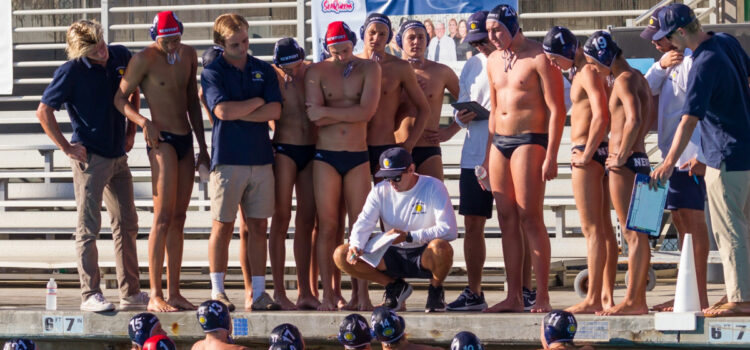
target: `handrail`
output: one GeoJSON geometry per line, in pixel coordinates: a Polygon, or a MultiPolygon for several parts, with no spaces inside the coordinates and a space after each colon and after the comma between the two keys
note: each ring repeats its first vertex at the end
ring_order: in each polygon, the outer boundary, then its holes
{"type": "Polygon", "coordinates": [[[297,6],[297,2],[263,2],[261,3],[249,3],[227,4],[211,4],[189,5],[157,6],[144,6],[122,7],[112,7],[108,10],[111,13],[150,12],[156,12],[169,10],[174,11],[205,10],[247,9],[287,8],[292,8],[297,6]]]}
{"type": "Polygon", "coordinates": [[[599,17],[611,17],[634,16],[638,15],[648,10],[607,10],[603,11],[588,11],[566,12],[551,12],[529,13],[522,13],[518,15],[522,19],[537,19],[560,18],[576,18],[599,17]]]}
{"type": "MultiPolygon", "coordinates": [[[[294,19],[290,20],[259,20],[253,19],[248,21],[249,26],[259,26],[282,25],[296,25],[298,21],[294,19]]],[[[150,23],[143,23],[139,24],[117,24],[108,26],[110,30],[125,30],[148,29],[153,25],[150,23]]],[[[214,24],[213,22],[188,22],[183,24],[185,28],[212,28],[214,24]]]]}
{"type": "Polygon", "coordinates": [[[92,14],[101,12],[101,8],[74,8],[70,9],[45,9],[23,10],[16,10],[11,13],[14,15],[19,15],[17,16],[26,15],[46,15],[69,14],[92,14]]]}

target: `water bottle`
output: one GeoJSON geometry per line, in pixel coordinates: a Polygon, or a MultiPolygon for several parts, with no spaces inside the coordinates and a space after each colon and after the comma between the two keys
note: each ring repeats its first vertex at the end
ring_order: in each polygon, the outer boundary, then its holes
{"type": "MultiPolygon", "coordinates": [[[[206,184],[209,180],[210,176],[209,177],[210,172],[208,168],[205,164],[200,164],[198,168],[198,172],[200,181],[206,184]]],[[[198,152],[195,156],[196,162],[197,162],[199,157],[199,153],[198,152]]]]}
{"type": "Polygon", "coordinates": [[[490,184],[487,171],[482,165],[479,165],[475,166],[475,174],[478,180],[484,187],[485,191],[491,191],[490,184]]]}
{"type": "Polygon", "coordinates": [[[54,278],[50,278],[50,279],[46,286],[47,290],[46,295],[46,310],[57,310],[57,285],[54,278]]]}

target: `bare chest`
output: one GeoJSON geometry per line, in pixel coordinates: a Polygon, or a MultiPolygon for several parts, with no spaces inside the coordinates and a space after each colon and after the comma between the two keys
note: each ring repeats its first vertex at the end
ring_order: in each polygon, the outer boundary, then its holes
{"type": "Polygon", "coordinates": [[[440,73],[434,70],[416,70],[415,72],[421,87],[423,87],[423,91],[431,106],[437,103],[442,103],[444,97],[446,86],[445,80],[440,73]]]}
{"type": "Polygon", "coordinates": [[[143,81],[141,86],[144,88],[144,91],[185,91],[189,80],[190,68],[188,64],[184,62],[179,62],[173,65],[167,64],[165,61],[162,65],[158,63],[151,66],[146,77],[143,81]]]}
{"type": "Polygon", "coordinates": [[[345,78],[342,71],[328,70],[324,72],[320,84],[327,106],[331,102],[345,100],[358,101],[362,94],[364,79],[363,73],[355,71],[345,78]]]}
{"type": "MultiPolygon", "coordinates": [[[[492,73],[492,81],[495,88],[498,92],[505,90],[525,91],[538,90],[540,86],[538,73],[536,71],[533,62],[529,59],[524,59],[518,61],[506,72],[503,66],[496,66],[492,73]]],[[[505,64],[504,60],[500,60],[495,62],[497,62],[503,65],[505,64]]]]}

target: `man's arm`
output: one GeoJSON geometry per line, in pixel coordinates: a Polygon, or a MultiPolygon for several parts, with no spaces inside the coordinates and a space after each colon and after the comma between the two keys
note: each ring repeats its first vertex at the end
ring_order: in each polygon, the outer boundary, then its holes
{"type": "Polygon", "coordinates": [[[547,108],[550,114],[548,131],[549,139],[546,156],[543,166],[543,176],[546,181],[554,179],[557,175],[557,156],[562,136],[566,115],[564,88],[563,79],[561,71],[550,63],[544,54],[540,54],[537,63],[537,70],[539,73],[542,91],[547,108]]]}
{"type": "Polygon", "coordinates": [[[487,140],[485,156],[482,166],[489,172],[489,165],[488,165],[492,142],[495,131],[495,123],[496,119],[495,115],[497,112],[497,99],[496,90],[493,81],[492,66],[495,64],[490,64],[494,61],[493,57],[497,54],[493,53],[488,57],[487,64],[488,83],[489,87],[490,99],[490,114],[488,122],[488,132],[489,136],[487,140]]]}
{"type": "Polygon", "coordinates": [[[451,241],[457,239],[457,225],[455,215],[449,194],[446,188],[442,183],[435,180],[435,184],[431,192],[430,203],[426,203],[427,208],[432,207],[433,209],[436,221],[434,226],[412,231],[410,230],[414,243],[425,244],[435,239],[443,239],[447,241],[451,241]]]}
{"type": "MultiPolygon", "coordinates": [[[[312,122],[327,117],[342,122],[354,123],[363,122],[368,122],[375,113],[380,99],[381,83],[381,70],[379,65],[374,62],[366,61],[360,63],[363,67],[365,76],[364,78],[362,94],[360,98],[360,103],[349,107],[327,107],[322,104],[322,98],[316,101],[306,100],[308,117],[312,122]]],[[[310,82],[313,86],[319,86],[319,81],[310,82]]],[[[317,87],[318,92],[322,97],[322,91],[317,87]]]]}
{"type": "Polygon", "coordinates": [[[355,247],[361,251],[365,246],[370,236],[375,229],[380,218],[380,203],[381,199],[378,193],[378,187],[376,186],[369,191],[366,202],[353,226],[349,239],[349,243],[350,247],[355,247]]]}
{"type": "Polygon", "coordinates": [[[68,157],[81,162],[86,162],[87,158],[86,148],[80,144],[70,144],[61,132],[54,115],[54,109],[42,102],[40,102],[36,114],[44,131],[47,135],[68,157]]]}
{"type": "Polygon", "coordinates": [[[224,89],[220,73],[211,69],[204,69],[201,74],[201,83],[203,95],[209,114],[213,113],[216,118],[227,121],[240,120],[255,122],[263,122],[268,120],[254,120],[250,115],[265,104],[265,100],[259,97],[251,98],[247,100],[239,101],[226,101],[227,92],[224,89]]]}
{"type": "Polygon", "coordinates": [[[205,138],[204,128],[198,91],[196,75],[197,73],[197,54],[193,48],[191,58],[192,62],[187,89],[187,96],[189,120],[199,146],[199,157],[196,161],[196,167],[201,164],[203,164],[210,168],[210,160],[208,154],[205,138]]]}
{"type": "Polygon", "coordinates": [[[142,128],[148,146],[154,148],[158,148],[159,136],[159,132],[150,120],[141,115],[138,108],[129,101],[128,97],[138,89],[138,87],[145,77],[148,70],[148,64],[143,55],[140,53],[133,56],[130,60],[124,75],[121,80],[120,85],[115,95],[114,102],[116,108],[129,120],[142,128]]]}
{"type": "Polygon", "coordinates": [[[606,127],[609,123],[610,116],[607,101],[607,96],[603,80],[590,68],[586,69],[581,73],[582,85],[588,97],[592,115],[588,135],[588,139],[582,156],[584,164],[590,161],[597,150],[606,132],[606,127]]]}
{"type": "Polygon", "coordinates": [[[242,101],[225,101],[217,104],[213,111],[217,118],[224,121],[239,120],[254,122],[263,122],[271,119],[259,120],[265,117],[263,114],[253,114],[265,105],[265,101],[261,97],[256,97],[242,101]]]}
{"type": "Polygon", "coordinates": [[[630,151],[637,140],[638,132],[643,119],[640,112],[641,108],[641,103],[631,90],[629,81],[624,81],[623,84],[616,84],[614,93],[616,93],[620,99],[625,116],[625,120],[622,133],[622,138],[616,155],[610,155],[615,157],[617,166],[621,166],[630,155],[630,151]]]}
{"type": "Polygon", "coordinates": [[[415,118],[405,118],[409,120],[405,122],[408,132],[408,136],[404,142],[404,147],[410,152],[420,139],[426,123],[430,117],[430,107],[426,97],[420,87],[415,74],[408,63],[399,64],[400,72],[400,76],[404,77],[402,79],[403,89],[411,102],[416,108],[415,118]]]}
{"type": "MultiPolygon", "coordinates": [[[[131,150],[134,145],[134,141],[137,130],[137,125],[126,118],[126,126],[125,151],[128,152],[131,150]]],[[[136,88],[134,92],[130,95],[129,100],[130,104],[132,104],[136,110],[139,110],[141,105],[140,100],[140,89],[136,88]]]]}
{"type": "Polygon", "coordinates": [[[664,160],[651,174],[650,184],[654,188],[658,182],[665,183],[670,177],[677,161],[680,155],[682,154],[690,140],[696,126],[699,121],[698,117],[690,115],[683,115],[680,123],[675,133],[672,144],[664,160]]]}

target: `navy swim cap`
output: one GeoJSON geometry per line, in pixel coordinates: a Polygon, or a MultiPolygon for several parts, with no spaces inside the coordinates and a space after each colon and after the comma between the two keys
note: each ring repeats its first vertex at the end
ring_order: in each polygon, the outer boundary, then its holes
{"type": "Polygon", "coordinates": [[[572,313],[560,310],[553,310],[546,315],[543,320],[544,335],[548,345],[557,342],[571,342],[573,339],[577,330],[577,323],[575,318],[572,313]]]}
{"type": "Polygon", "coordinates": [[[387,343],[388,344],[397,342],[405,333],[405,323],[404,319],[389,308],[384,306],[376,307],[371,317],[371,324],[376,338],[383,343],[387,343]]]}
{"type": "Polygon", "coordinates": [[[574,34],[567,28],[559,26],[554,26],[547,33],[543,41],[543,50],[547,53],[563,57],[572,61],[575,57],[576,50],[578,47],[578,41],[574,34]]]}
{"type": "Polygon", "coordinates": [[[338,337],[339,342],[347,348],[352,349],[361,347],[370,343],[372,339],[372,330],[364,317],[359,314],[354,313],[345,317],[341,322],[338,337]]]}
{"type": "Polygon", "coordinates": [[[515,37],[518,32],[520,28],[518,21],[518,17],[516,11],[512,6],[505,4],[501,4],[492,9],[487,16],[486,22],[489,22],[493,21],[501,23],[510,33],[511,37],[515,37]]]}
{"type": "Polygon", "coordinates": [[[269,349],[270,350],[300,350],[300,349],[296,347],[294,343],[283,341],[277,341],[279,342],[272,343],[270,344],[269,349]]]}
{"type": "Polygon", "coordinates": [[[168,337],[164,335],[157,335],[150,338],[144,343],[143,350],[176,350],[176,346],[172,340],[168,337]]]}
{"type": "Polygon", "coordinates": [[[160,323],[159,319],[152,313],[140,313],[132,317],[128,325],[128,332],[130,340],[142,347],[147,340],[151,337],[154,327],[160,323]]]}
{"type": "Polygon", "coordinates": [[[269,343],[287,342],[292,344],[296,350],[304,350],[305,346],[302,335],[297,327],[293,325],[288,323],[284,323],[274,328],[271,333],[269,343]]]}
{"type": "Polygon", "coordinates": [[[229,331],[231,319],[230,316],[229,311],[225,304],[217,300],[209,300],[202,303],[197,310],[197,318],[203,330],[207,333],[222,329],[229,331]]]}
{"type": "Polygon", "coordinates": [[[298,44],[296,40],[290,37],[280,39],[276,44],[274,48],[273,63],[277,66],[284,65],[304,60],[305,56],[305,50],[298,44]]]}
{"type": "Polygon", "coordinates": [[[483,350],[483,346],[480,340],[476,335],[471,332],[463,331],[455,335],[451,343],[450,350],[483,350]]]}
{"type": "Polygon", "coordinates": [[[583,49],[585,55],[594,59],[603,65],[609,68],[612,64],[617,56],[621,51],[617,44],[614,41],[609,33],[599,30],[590,36],[586,42],[583,49]]]}
{"type": "Polygon", "coordinates": [[[375,23],[381,23],[387,26],[389,35],[387,39],[386,44],[390,42],[393,36],[393,31],[391,22],[388,16],[380,13],[371,13],[366,19],[364,23],[360,29],[360,37],[363,41],[365,38],[365,33],[370,24],[375,23]]]}
{"type": "Polygon", "coordinates": [[[203,67],[207,67],[209,65],[218,57],[224,52],[224,49],[220,46],[216,45],[212,45],[212,46],[205,50],[202,55],[202,65],[203,67]]]}
{"type": "Polygon", "coordinates": [[[36,350],[35,344],[32,340],[20,338],[15,339],[8,340],[4,345],[3,350],[36,350]]]}
{"type": "Polygon", "coordinates": [[[396,36],[396,42],[399,47],[403,48],[403,39],[404,33],[408,30],[415,28],[420,28],[424,30],[426,36],[426,40],[429,44],[430,39],[429,34],[425,26],[421,21],[415,20],[408,20],[402,23],[396,36]]]}

